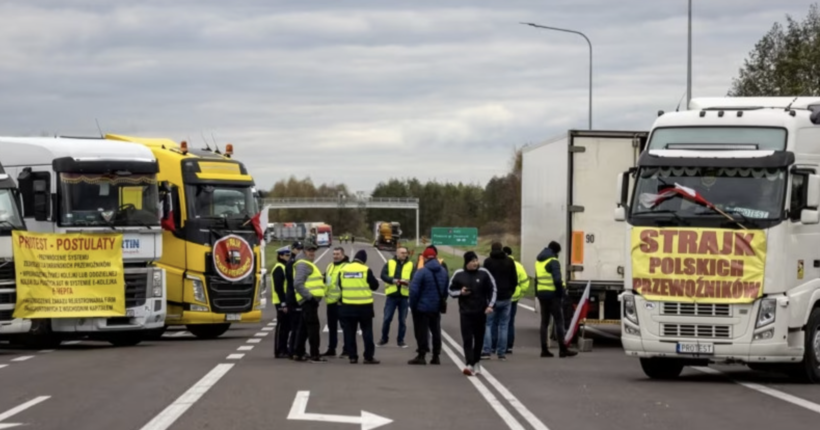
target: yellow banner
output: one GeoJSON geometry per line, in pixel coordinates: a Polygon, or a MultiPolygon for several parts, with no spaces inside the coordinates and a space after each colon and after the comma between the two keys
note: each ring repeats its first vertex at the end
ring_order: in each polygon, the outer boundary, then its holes
{"type": "Polygon", "coordinates": [[[633,289],[649,300],[662,301],[714,303],[749,303],[762,296],[766,253],[766,236],[763,230],[737,230],[694,228],[655,228],[637,227],[632,230],[631,241],[631,252],[633,289]]]}
{"type": "Polygon", "coordinates": [[[60,234],[13,231],[12,235],[17,287],[17,300],[13,317],[18,318],[66,318],[89,317],[116,317],[125,315],[125,287],[122,254],[122,235],[117,233],[109,234],[60,234]]]}

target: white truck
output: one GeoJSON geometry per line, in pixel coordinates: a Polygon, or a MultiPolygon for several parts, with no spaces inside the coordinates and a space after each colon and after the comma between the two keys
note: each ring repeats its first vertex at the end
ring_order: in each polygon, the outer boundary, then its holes
{"type": "MultiPolygon", "coordinates": [[[[591,281],[590,306],[586,325],[598,325],[598,334],[616,336],[619,332],[617,323],[620,313],[617,297],[624,287],[624,264],[625,256],[623,227],[611,218],[611,203],[616,197],[610,178],[634,166],[649,133],[640,131],[582,131],[570,130],[566,135],[523,150],[522,179],[521,261],[530,276],[534,277],[536,255],[552,241],[558,242],[562,248],[559,258],[570,297],[579,299],[587,282],[591,281]]],[[[569,320],[572,316],[568,308],[565,317],[569,320]]]]}
{"type": "Polygon", "coordinates": [[[19,195],[15,182],[0,165],[0,337],[17,332],[13,321],[13,314],[16,304],[16,278],[11,238],[11,230],[21,230],[25,229],[21,212],[18,205],[19,195]]]}
{"type": "Polygon", "coordinates": [[[820,166],[820,97],[786,97],[782,98],[713,98],[693,99],[687,111],[662,113],[656,119],[646,148],[639,158],[638,167],[619,174],[615,218],[625,226],[623,249],[630,254],[624,260],[627,285],[622,297],[622,344],[627,355],[638,357],[647,377],[659,379],[677,378],[686,365],[704,366],[713,363],[743,363],[754,369],[783,372],[807,382],[820,383],[820,166]]]}
{"type": "Polygon", "coordinates": [[[65,339],[86,336],[91,339],[105,341],[118,346],[134,345],[142,341],[147,331],[164,327],[166,311],[165,271],[152,265],[160,258],[162,250],[162,231],[160,227],[160,196],[157,180],[158,164],[150,149],[139,145],[96,138],[44,138],[0,137],[0,161],[10,176],[17,178],[22,201],[24,220],[28,231],[56,233],[108,233],[114,230],[122,233],[125,286],[126,314],[121,317],[97,318],[15,319],[3,329],[7,332],[24,333],[19,338],[22,343],[37,347],[53,347],[65,339]]]}

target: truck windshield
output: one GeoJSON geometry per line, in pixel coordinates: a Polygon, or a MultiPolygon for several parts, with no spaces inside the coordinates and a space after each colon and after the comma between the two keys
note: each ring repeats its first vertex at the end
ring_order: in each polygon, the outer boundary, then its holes
{"type": "Polygon", "coordinates": [[[787,134],[786,130],[781,128],[759,127],[731,127],[689,126],[687,127],[664,127],[653,130],[648,147],[650,149],[682,149],[688,146],[694,145],[707,147],[711,145],[717,149],[721,146],[730,145],[734,146],[753,145],[759,150],[785,150],[786,146],[787,134]]]}
{"type": "Polygon", "coordinates": [[[60,224],[63,226],[158,226],[160,222],[158,206],[159,202],[156,174],[140,174],[120,175],[85,173],[80,174],[70,173],[59,173],[60,224]]]}
{"type": "Polygon", "coordinates": [[[0,230],[23,229],[23,224],[18,209],[16,197],[11,189],[0,189],[0,230]]]}
{"type": "Polygon", "coordinates": [[[679,193],[671,192],[670,189],[683,187],[695,192],[706,201],[740,221],[771,220],[781,219],[784,206],[783,199],[786,188],[786,172],[784,168],[771,169],[749,168],[711,168],[645,167],[640,170],[631,208],[632,217],[656,217],[660,215],[682,219],[703,218],[711,215],[721,217],[719,213],[693,198],[686,197],[679,193]]]}
{"type": "Polygon", "coordinates": [[[186,186],[188,202],[192,212],[191,218],[245,218],[254,216],[258,212],[256,199],[251,186],[240,186],[200,184],[186,186]]]}

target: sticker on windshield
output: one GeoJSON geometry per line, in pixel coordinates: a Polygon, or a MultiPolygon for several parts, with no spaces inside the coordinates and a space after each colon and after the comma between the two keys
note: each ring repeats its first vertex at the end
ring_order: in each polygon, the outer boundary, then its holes
{"type": "Polygon", "coordinates": [[[760,219],[769,218],[769,211],[763,211],[754,209],[739,207],[727,207],[724,209],[728,212],[736,212],[741,214],[746,217],[760,219]]]}

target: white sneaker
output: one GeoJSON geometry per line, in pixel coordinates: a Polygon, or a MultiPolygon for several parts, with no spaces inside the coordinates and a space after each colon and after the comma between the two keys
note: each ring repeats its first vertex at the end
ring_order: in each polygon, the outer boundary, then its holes
{"type": "Polygon", "coordinates": [[[480,364],[476,364],[473,371],[474,375],[479,375],[481,372],[481,366],[480,364]]]}
{"type": "Polygon", "coordinates": [[[463,369],[463,374],[467,376],[474,376],[475,373],[474,372],[473,366],[469,366],[469,365],[463,369]]]}

